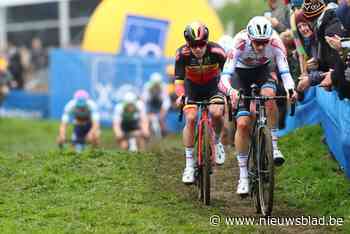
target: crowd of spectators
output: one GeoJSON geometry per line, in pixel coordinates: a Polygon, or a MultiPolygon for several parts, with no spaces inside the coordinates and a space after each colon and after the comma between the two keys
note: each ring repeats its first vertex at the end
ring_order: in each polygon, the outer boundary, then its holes
{"type": "Polygon", "coordinates": [[[288,51],[289,63],[292,73],[298,84],[297,89],[301,98],[304,91],[310,87],[318,85],[328,90],[337,90],[340,99],[350,98],[350,82],[349,53],[350,49],[341,42],[350,37],[350,0],[284,0],[267,0],[270,11],[264,14],[271,22],[274,28],[280,35],[288,51]]]}
{"type": "MultiPolygon", "coordinates": [[[[48,75],[47,71],[48,63],[48,54],[47,49],[43,47],[42,42],[40,38],[34,37],[31,42],[31,46],[29,48],[25,46],[17,45],[10,41],[7,43],[7,47],[2,49],[0,53],[0,58],[6,66],[1,67],[4,73],[6,70],[6,74],[11,74],[11,82],[7,82],[9,88],[11,89],[24,90],[36,92],[44,92],[48,90],[48,75]]],[[[6,76],[0,75],[0,79],[4,80],[6,76]]],[[[6,79],[8,80],[8,75],[6,79]]]]}

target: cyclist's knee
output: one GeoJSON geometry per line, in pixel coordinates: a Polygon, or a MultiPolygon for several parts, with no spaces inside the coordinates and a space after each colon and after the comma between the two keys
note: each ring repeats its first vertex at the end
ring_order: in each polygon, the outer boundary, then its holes
{"type": "Polygon", "coordinates": [[[218,120],[223,119],[223,110],[221,108],[217,108],[210,112],[211,116],[213,119],[217,119],[218,120]]]}
{"type": "Polygon", "coordinates": [[[249,119],[245,118],[240,118],[237,120],[237,124],[236,126],[237,130],[241,131],[242,132],[248,132],[250,128],[250,123],[249,119]]]}
{"type": "Polygon", "coordinates": [[[197,113],[195,109],[189,108],[191,109],[187,109],[185,112],[186,120],[186,124],[190,124],[191,125],[195,123],[197,117],[197,113]]]}
{"type": "MultiPolygon", "coordinates": [[[[276,93],[274,89],[270,88],[264,88],[263,90],[262,88],[261,95],[266,96],[276,96],[276,93]]],[[[275,109],[276,104],[274,100],[270,100],[266,102],[265,105],[268,110],[271,111],[275,109]]]]}
{"type": "Polygon", "coordinates": [[[266,96],[275,96],[276,94],[275,90],[271,88],[263,88],[261,91],[261,95],[266,96]]]}

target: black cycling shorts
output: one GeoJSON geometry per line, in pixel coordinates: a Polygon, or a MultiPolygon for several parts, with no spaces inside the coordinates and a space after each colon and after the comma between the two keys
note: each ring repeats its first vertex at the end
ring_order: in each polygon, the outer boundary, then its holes
{"type": "MultiPolygon", "coordinates": [[[[250,69],[240,68],[236,68],[232,85],[233,88],[237,90],[241,89],[243,90],[243,94],[247,96],[251,96],[251,85],[256,84],[260,89],[265,88],[272,88],[276,93],[276,82],[271,75],[271,71],[268,64],[259,67],[250,69]]],[[[236,117],[237,118],[241,116],[250,116],[250,100],[244,100],[239,103],[239,107],[238,113],[236,117]]]]}

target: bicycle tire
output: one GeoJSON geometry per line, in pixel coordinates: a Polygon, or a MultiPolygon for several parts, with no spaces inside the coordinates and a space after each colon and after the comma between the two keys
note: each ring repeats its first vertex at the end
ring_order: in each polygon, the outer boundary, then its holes
{"type": "Polygon", "coordinates": [[[204,197],[203,184],[203,167],[201,166],[196,169],[197,170],[196,174],[197,173],[196,183],[198,195],[198,199],[199,201],[203,201],[204,197]]]}
{"type": "Polygon", "coordinates": [[[272,140],[271,133],[269,127],[263,127],[259,129],[258,136],[258,153],[257,157],[259,164],[258,163],[259,178],[258,183],[259,181],[259,192],[261,212],[263,216],[270,216],[272,211],[273,206],[274,184],[274,165],[273,161],[272,140]]]}
{"type": "Polygon", "coordinates": [[[247,164],[249,181],[250,192],[251,200],[252,198],[257,213],[261,213],[260,199],[259,195],[259,191],[257,162],[257,158],[256,154],[257,150],[256,139],[252,137],[252,141],[249,148],[248,159],[248,166],[247,164]]]}
{"type": "Polygon", "coordinates": [[[195,134],[195,138],[194,155],[196,155],[195,172],[195,184],[197,191],[197,197],[199,201],[203,201],[203,178],[202,167],[203,166],[199,165],[198,159],[199,161],[199,152],[203,149],[199,148],[202,146],[199,143],[199,131],[196,130],[195,134]]]}
{"type": "Polygon", "coordinates": [[[202,164],[203,186],[203,201],[205,205],[210,205],[210,195],[211,183],[210,179],[211,165],[211,153],[213,152],[211,149],[210,135],[210,131],[207,125],[208,124],[203,124],[203,127],[202,131],[203,135],[202,144],[202,158],[203,166],[202,164]]]}

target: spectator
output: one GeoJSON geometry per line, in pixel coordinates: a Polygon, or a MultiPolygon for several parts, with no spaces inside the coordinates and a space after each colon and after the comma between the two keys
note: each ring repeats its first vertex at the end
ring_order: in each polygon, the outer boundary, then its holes
{"type": "Polygon", "coordinates": [[[38,91],[41,90],[47,90],[48,78],[47,68],[48,62],[47,49],[43,48],[41,40],[38,38],[33,38],[32,40],[32,44],[30,50],[30,71],[28,74],[29,81],[26,85],[26,89],[38,91]]]}
{"type": "Polygon", "coordinates": [[[311,85],[316,85],[319,83],[319,79],[323,77],[320,76],[321,73],[318,70],[319,68],[317,60],[317,44],[314,31],[313,31],[311,23],[305,18],[303,13],[304,12],[300,11],[295,14],[295,20],[297,27],[297,31],[299,36],[301,40],[301,46],[303,46],[305,53],[305,58],[310,58],[306,63],[308,70],[306,71],[310,74],[303,73],[298,84],[297,90],[301,92],[307,89],[311,85]]]}
{"type": "Polygon", "coordinates": [[[298,32],[296,22],[296,14],[300,13],[303,2],[303,0],[292,0],[290,1],[291,11],[290,22],[294,43],[298,57],[299,64],[298,68],[299,68],[301,74],[305,74],[306,72],[306,65],[307,55],[301,41],[300,35],[298,32]]]}
{"type": "Polygon", "coordinates": [[[340,3],[338,9],[337,7],[336,14],[338,18],[339,18],[345,29],[345,33],[344,36],[349,37],[350,37],[350,0],[347,0],[340,3]]]}
{"type": "Polygon", "coordinates": [[[335,65],[336,67],[334,71],[334,76],[338,79],[332,79],[332,84],[338,92],[339,98],[341,99],[346,98],[350,99],[350,46],[348,45],[343,45],[342,47],[341,38],[336,35],[332,37],[326,37],[326,39],[330,46],[335,49],[341,54],[343,55],[343,58],[340,63],[336,63],[335,65]]]}
{"type": "Polygon", "coordinates": [[[1,104],[6,95],[9,93],[9,89],[11,86],[12,76],[8,71],[7,66],[8,68],[8,63],[4,56],[0,56],[0,104],[1,104]]]}
{"type": "Polygon", "coordinates": [[[15,87],[15,88],[19,89],[23,89],[24,85],[23,71],[24,71],[21,58],[19,51],[15,45],[10,42],[8,44],[8,50],[7,50],[9,61],[9,68],[8,68],[11,74],[12,74],[16,84],[15,87]]]}
{"type": "Polygon", "coordinates": [[[31,56],[31,60],[33,67],[34,72],[46,68],[48,64],[48,60],[46,50],[43,48],[41,40],[38,38],[34,38],[32,39],[31,56]]]}
{"type": "Polygon", "coordinates": [[[290,16],[290,12],[287,6],[283,4],[284,3],[280,0],[269,0],[267,1],[270,11],[270,12],[265,13],[265,17],[267,17],[271,23],[273,28],[279,33],[281,33],[290,28],[290,24],[289,22],[290,16]]]}
{"type": "Polygon", "coordinates": [[[336,35],[340,36],[343,32],[342,28],[342,24],[336,16],[334,8],[330,5],[326,6],[323,0],[305,0],[303,4],[303,13],[305,17],[308,21],[314,25],[314,31],[316,32],[317,42],[317,61],[319,64],[319,69],[324,72],[324,78],[320,84],[328,89],[333,85],[337,83],[335,73],[344,74],[344,71],[339,71],[333,72],[335,68],[340,69],[342,68],[338,66],[342,61],[339,53],[328,44],[325,38],[328,36],[329,37],[336,35]]]}

